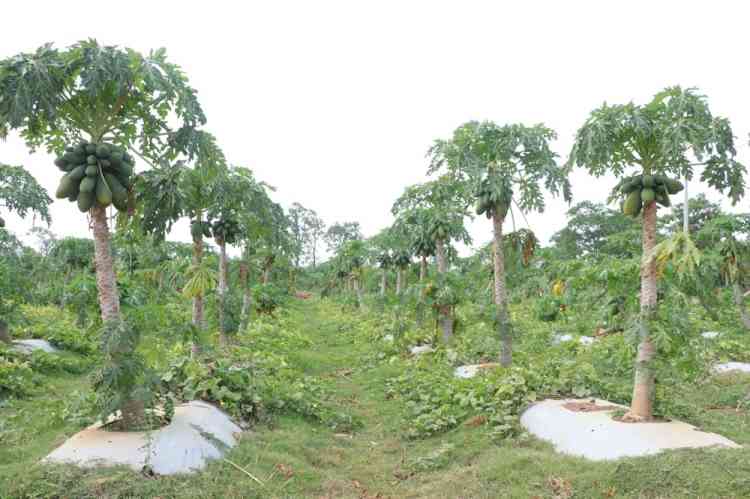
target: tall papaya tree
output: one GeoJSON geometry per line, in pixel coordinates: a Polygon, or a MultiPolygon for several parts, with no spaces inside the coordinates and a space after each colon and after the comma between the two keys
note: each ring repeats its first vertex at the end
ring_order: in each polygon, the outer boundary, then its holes
{"type": "Polygon", "coordinates": [[[464,218],[469,215],[467,210],[468,198],[465,185],[449,175],[444,175],[435,180],[408,187],[393,205],[392,212],[396,219],[394,223],[395,230],[404,233],[410,233],[413,227],[418,226],[434,244],[441,290],[437,295],[441,303],[437,304],[440,325],[444,342],[449,342],[453,335],[454,323],[453,310],[455,306],[451,299],[454,295],[449,289],[448,272],[448,246],[453,240],[469,244],[471,239],[464,225],[464,218]]]}
{"type": "Polygon", "coordinates": [[[196,128],[205,123],[205,117],[194,91],[179,67],[167,61],[164,48],[144,55],[130,49],[101,45],[94,40],[86,40],[59,51],[48,43],[32,53],[23,53],[0,61],[0,137],[5,137],[12,130],[18,131],[31,150],[43,147],[59,156],[56,165],[65,172],[58,195],[78,202],[79,208],[91,217],[96,249],[95,253],[99,301],[103,320],[119,319],[119,302],[111,251],[106,206],[115,201],[117,209],[124,209],[133,165],[127,161],[129,153],[152,159],[184,153],[191,155],[196,151],[196,128]]]}
{"type": "Polygon", "coordinates": [[[227,170],[226,163],[222,152],[211,137],[209,143],[211,147],[206,146],[202,155],[190,166],[183,161],[170,162],[162,162],[144,173],[139,180],[136,190],[138,203],[142,214],[142,227],[145,232],[154,236],[156,241],[163,241],[175,222],[186,217],[190,222],[190,233],[193,249],[193,263],[189,270],[190,276],[188,289],[192,299],[192,324],[198,328],[203,328],[205,324],[204,309],[204,296],[208,286],[201,285],[213,282],[210,275],[213,272],[203,266],[204,244],[204,237],[211,237],[211,225],[207,217],[209,209],[217,202],[216,194],[220,185],[226,180],[227,170]]]}
{"type": "MultiPolygon", "coordinates": [[[[23,219],[29,212],[39,217],[48,224],[52,221],[47,208],[52,201],[44,188],[39,185],[35,178],[20,166],[11,166],[0,163],[0,209],[9,213],[15,213],[23,219]]],[[[0,342],[10,342],[7,324],[4,319],[8,312],[4,303],[2,296],[0,296],[0,342]]],[[[0,230],[5,230],[6,222],[0,212],[0,230]]]]}
{"type": "Polygon", "coordinates": [[[468,122],[455,130],[450,140],[437,140],[430,151],[431,161],[429,172],[433,173],[446,167],[456,177],[472,185],[478,215],[485,214],[493,223],[494,296],[496,311],[496,324],[502,345],[500,360],[502,366],[509,366],[512,361],[512,327],[508,311],[503,244],[503,223],[513,204],[523,211],[535,210],[542,212],[545,206],[543,194],[544,187],[553,194],[562,193],[566,200],[570,200],[570,189],[565,170],[556,164],[556,155],[550,148],[550,141],[556,137],[555,132],[541,124],[530,126],[516,124],[500,126],[492,122],[468,122]]]}
{"type": "Polygon", "coordinates": [[[252,300],[249,283],[250,275],[250,262],[252,258],[257,256],[261,239],[269,230],[269,220],[272,220],[273,212],[273,203],[268,194],[272,188],[263,182],[257,180],[251,170],[243,167],[233,167],[234,179],[236,187],[245,193],[242,209],[238,211],[240,227],[239,242],[242,247],[242,256],[240,262],[239,278],[243,294],[242,306],[240,315],[242,327],[247,325],[251,310],[252,300]]]}
{"type": "Polygon", "coordinates": [[[719,263],[719,272],[725,283],[730,286],[741,324],[746,330],[750,330],[750,317],[745,304],[745,285],[748,281],[750,276],[750,244],[747,239],[750,234],[750,214],[728,214],[719,216],[707,221],[695,237],[697,241],[711,253],[716,256],[719,263]]]}
{"type": "MultiPolygon", "coordinates": [[[[219,276],[217,289],[218,301],[218,313],[220,340],[222,344],[226,344],[226,295],[229,290],[229,281],[228,262],[226,246],[241,243],[243,235],[253,229],[247,225],[251,218],[259,224],[264,220],[263,205],[265,194],[263,186],[257,182],[249,169],[234,166],[229,168],[227,172],[218,183],[214,192],[220,202],[216,202],[209,210],[208,216],[212,221],[212,233],[220,251],[219,258],[219,276]]],[[[241,273],[243,278],[247,276],[246,270],[241,273]]]]}
{"type": "Polygon", "coordinates": [[[106,209],[112,203],[118,211],[126,209],[130,195],[134,163],[130,153],[150,161],[182,155],[193,157],[201,146],[202,135],[196,129],[205,123],[205,117],[194,90],[179,67],[167,61],[164,48],[144,55],[133,50],[114,46],[103,46],[94,40],[86,40],[61,50],[47,44],[30,53],[22,53],[0,61],[0,138],[4,138],[12,131],[17,131],[32,151],[41,147],[58,155],[55,164],[64,174],[56,195],[77,202],[80,210],[90,216],[95,245],[96,276],[99,306],[106,331],[116,334],[105,334],[104,351],[108,367],[103,373],[100,393],[107,393],[104,411],[122,408],[123,425],[133,427],[143,416],[143,405],[133,394],[137,388],[138,366],[125,360],[135,352],[137,334],[125,326],[121,319],[119,297],[111,249],[106,209]]]}
{"type": "Polygon", "coordinates": [[[621,179],[611,195],[623,200],[623,213],[632,216],[642,215],[642,248],[639,341],[636,359],[633,395],[630,409],[625,418],[631,421],[647,421],[653,418],[655,375],[654,361],[657,353],[649,329],[657,307],[657,270],[654,255],[657,233],[657,207],[671,205],[669,196],[682,190],[679,178],[693,179],[695,166],[702,166],[701,181],[727,195],[733,204],[743,198],[745,167],[735,160],[736,152],[730,122],[725,118],[713,116],[705,97],[693,89],[670,87],[659,93],[647,104],[604,105],[594,110],[576,134],[568,164],[583,167],[596,177],[612,174],[621,179]]]}

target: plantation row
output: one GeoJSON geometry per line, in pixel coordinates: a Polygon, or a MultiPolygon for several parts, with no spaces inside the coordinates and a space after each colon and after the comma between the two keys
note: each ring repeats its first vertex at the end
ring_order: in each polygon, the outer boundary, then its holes
{"type": "MultiPolygon", "coordinates": [[[[747,395],[731,384],[725,395],[702,401],[694,390],[716,362],[748,360],[746,300],[750,215],[726,212],[700,195],[686,205],[670,200],[689,182],[703,181],[736,204],[744,195],[744,166],[738,162],[729,120],[711,115],[707,99],[693,89],[667,88],[645,104],[605,105],[593,111],[577,132],[570,155],[562,161],[550,148],[557,133],[543,125],[467,122],[429,148],[428,182],[408,187],[392,205],[393,225],[366,239],[355,221],[326,226],[315,211],[296,204],[287,210],[271,199],[270,188],[249,169],[231,164],[206,126],[207,120],[186,75],[159,50],[146,55],[88,40],[61,50],[47,46],[0,61],[0,136],[17,133],[32,151],[41,147],[55,154],[60,179],[55,198],[76,204],[89,220],[93,239],[57,238],[47,228],[34,228],[39,250],[26,247],[13,234],[13,227],[0,228],[0,396],[11,401],[12,410],[45,395],[57,375],[84,391],[66,391],[59,418],[43,427],[70,430],[120,414],[118,430],[155,429],[171,421],[180,402],[201,399],[215,403],[241,422],[257,424],[292,415],[347,435],[368,431],[369,420],[338,395],[349,376],[375,375],[374,404],[398,404],[396,430],[408,440],[443,434],[465,425],[485,428],[499,440],[522,436],[517,417],[529,403],[546,396],[594,396],[631,406],[621,420],[642,423],[658,417],[681,417],[697,423],[706,404],[745,408],[747,395]],[[515,227],[528,211],[543,212],[547,192],[572,203],[569,172],[582,167],[595,177],[616,176],[609,201],[619,209],[584,201],[571,206],[566,225],[542,248],[532,229],[515,227]],[[494,240],[466,258],[457,255],[456,243],[472,244],[465,223],[480,214],[492,222],[494,240]],[[456,378],[454,368],[496,362],[502,366],[474,380],[456,378]],[[44,339],[62,351],[26,353],[13,346],[20,339],[44,339]],[[191,245],[166,241],[176,222],[188,219],[191,245]],[[306,330],[305,316],[315,316],[319,337],[306,330]],[[318,251],[324,241],[331,257],[321,264],[318,251]],[[325,357],[327,351],[343,355],[347,366],[325,357]],[[238,247],[240,256],[230,259],[226,246],[238,247]]],[[[33,214],[50,225],[50,196],[23,167],[0,164],[0,207],[21,217],[33,214]]],[[[43,456],[20,450],[0,465],[43,456]]],[[[745,429],[728,429],[741,442],[745,429]]]]}

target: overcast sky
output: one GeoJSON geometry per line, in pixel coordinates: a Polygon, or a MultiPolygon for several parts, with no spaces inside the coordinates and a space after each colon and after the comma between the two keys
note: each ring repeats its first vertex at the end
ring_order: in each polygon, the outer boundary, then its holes
{"type": "MultiPolygon", "coordinates": [[[[739,143],[740,161],[750,163],[747,145],[750,126],[748,54],[750,7],[739,1],[527,1],[522,2],[426,1],[333,1],[201,2],[131,1],[121,4],[69,0],[61,1],[5,2],[0,58],[53,42],[60,48],[88,37],[142,51],[166,46],[170,60],[182,66],[198,92],[212,131],[232,163],[252,168],[258,177],[278,188],[273,198],[287,207],[295,201],[315,210],[328,222],[358,220],[368,237],[391,223],[390,206],[405,186],[425,180],[426,151],[434,139],[447,136],[464,121],[489,119],[499,123],[544,123],[559,133],[553,148],[565,159],[575,132],[591,110],[603,103],[643,102],[668,85],[696,86],[709,97],[712,113],[730,118],[739,143]]],[[[47,154],[29,154],[20,138],[13,136],[0,145],[0,162],[25,165],[53,196],[60,175],[47,154]]],[[[87,224],[73,203],[56,200],[52,207],[53,231],[59,235],[87,236],[87,224]]],[[[527,216],[532,228],[543,241],[565,225],[565,202],[549,199],[546,213],[527,216]]],[[[572,176],[574,200],[604,201],[613,183],[608,179],[594,179],[577,170],[572,176]]],[[[489,241],[492,224],[480,217],[470,227],[476,243],[489,241]]],[[[32,225],[2,214],[19,235],[32,225]]],[[[189,240],[186,224],[176,226],[172,239],[189,240]]],[[[705,189],[691,185],[691,194],[705,189]]]]}

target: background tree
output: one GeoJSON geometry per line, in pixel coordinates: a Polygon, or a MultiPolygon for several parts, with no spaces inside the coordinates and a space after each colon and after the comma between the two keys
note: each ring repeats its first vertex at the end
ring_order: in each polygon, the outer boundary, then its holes
{"type": "Polygon", "coordinates": [[[464,226],[464,218],[468,216],[467,207],[468,201],[465,185],[448,176],[443,176],[435,180],[410,187],[397,199],[392,208],[392,212],[396,219],[394,225],[398,231],[408,232],[410,227],[419,226],[434,244],[438,271],[440,280],[436,296],[443,297],[438,300],[437,306],[443,341],[448,342],[452,338],[454,325],[453,310],[456,304],[454,299],[455,295],[447,278],[448,268],[447,247],[453,240],[469,244],[471,240],[464,226]]]}
{"type": "MultiPolygon", "coordinates": [[[[707,199],[705,194],[701,193],[689,199],[688,206],[688,230],[692,235],[703,229],[706,224],[723,213],[720,205],[707,199]]],[[[673,234],[679,231],[683,230],[684,202],[677,204],[671,208],[671,212],[659,220],[659,227],[662,227],[667,233],[673,234]]]]}
{"type": "MultiPolygon", "coordinates": [[[[19,166],[11,166],[0,163],[0,208],[9,212],[14,212],[23,219],[30,212],[39,217],[49,225],[51,221],[47,206],[52,202],[44,188],[39,185],[35,178],[19,166]]],[[[4,219],[0,215],[0,228],[6,227],[4,219]]]]}
{"type": "MultiPolygon", "coordinates": [[[[38,184],[34,178],[21,167],[17,166],[11,166],[0,163],[0,208],[9,212],[16,212],[22,219],[30,212],[40,216],[48,225],[51,221],[48,210],[51,200],[44,189],[38,184]]],[[[0,341],[11,342],[7,323],[4,319],[7,312],[1,292],[0,295],[0,341]]],[[[6,223],[0,213],[0,231],[5,231],[6,223]]]]}
{"type": "Polygon", "coordinates": [[[314,210],[308,209],[304,216],[303,223],[304,230],[307,236],[305,254],[308,259],[311,263],[313,268],[315,268],[317,264],[317,252],[319,243],[326,231],[326,226],[324,222],[314,210]]]}
{"type": "Polygon", "coordinates": [[[339,251],[343,244],[349,241],[358,240],[363,238],[359,222],[344,222],[342,223],[335,223],[328,227],[327,231],[323,237],[327,245],[328,250],[331,254],[335,254],[339,251]]]}
{"type": "Polygon", "coordinates": [[[470,183],[474,190],[477,214],[484,214],[492,220],[494,235],[494,297],[496,308],[496,323],[502,344],[500,360],[503,366],[509,366],[512,360],[512,328],[508,311],[503,250],[503,223],[513,203],[522,211],[536,210],[540,212],[544,210],[543,187],[553,194],[562,193],[566,201],[570,201],[570,189],[565,170],[556,165],[556,153],[552,153],[548,143],[556,137],[554,131],[542,125],[528,126],[520,124],[499,126],[491,122],[469,122],[455,130],[450,140],[438,140],[430,150],[431,160],[430,172],[436,172],[445,166],[456,178],[470,183]]]}
{"type": "Polygon", "coordinates": [[[745,285],[750,275],[750,244],[747,239],[750,234],[750,214],[734,214],[732,215],[721,215],[707,221],[700,231],[695,236],[699,246],[706,248],[709,252],[718,256],[720,274],[725,282],[730,287],[740,321],[745,329],[750,330],[750,316],[745,305],[745,285]]]}
{"type": "Polygon", "coordinates": [[[605,205],[588,201],[583,201],[570,208],[567,213],[568,220],[565,228],[553,235],[550,241],[555,245],[559,252],[560,257],[569,259],[587,256],[598,258],[605,255],[625,257],[633,256],[632,249],[635,242],[640,243],[640,229],[632,218],[625,216],[621,211],[611,209],[605,205]],[[620,239],[623,244],[619,244],[620,239]]]}
{"type": "Polygon", "coordinates": [[[657,273],[653,252],[656,245],[657,204],[669,205],[669,195],[679,191],[682,185],[675,179],[684,177],[691,181],[695,165],[704,165],[700,179],[728,196],[734,204],[744,195],[744,167],[735,160],[734,139],[729,120],[712,116],[705,98],[694,90],[673,87],[660,92],[647,104],[604,105],[593,111],[576,135],[568,164],[584,167],[596,177],[610,173],[622,179],[613,192],[614,197],[626,198],[622,207],[626,213],[634,216],[642,211],[642,243],[640,340],[635,366],[635,380],[631,408],[626,418],[633,421],[650,420],[653,416],[655,346],[652,341],[649,324],[654,316],[657,305],[657,273]],[[628,168],[635,168],[637,175],[624,177],[628,168]]]}

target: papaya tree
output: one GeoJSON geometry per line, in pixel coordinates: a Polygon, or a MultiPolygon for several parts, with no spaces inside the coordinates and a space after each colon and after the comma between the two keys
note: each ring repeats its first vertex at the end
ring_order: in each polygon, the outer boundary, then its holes
{"type": "Polygon", "coordinates": [[[105,208],[114,201],[118,209],[124,208],[122,189],[129,190],[133,164],[127,161],[129,152],[147,158],[160,158],[166,154],[195,153],[196,127],[205,123],[205,117],[194,91],[178,66],[168,62],[163,49],[144,55],[130,49],[100,45],[94,40],[87,40],[60,51],[48,43],[32,53],[23,53],[0,61],[0,137],[5,137],[12,130],[18,131],[32,151],[41,147],[57,154],[56,166],[66,172],[58,194],[78,202],[79,208],[90,215],[96,248],[97,281],[102,318],[106,320],[119,318],[119,306],[105,208]]]}
{"type": "Polygon", "coordinates": [[[562,193],[566,200],[570,200],[570,186],[564,169],[556,164],[556,155],[550,148],[549,143],[556,137],[555,132],[541,124],[530,126],[516,124],[500,126],[492,122],[468,122],[455,130],[450,140],[437,140],[430,150],[431,162],[429,172],[433,173],[447,167],[451,174],[473,186],[477,215],[485,215],[493,223],[494,271],[494,298],[496,310],[496,324],[502,345],[500,359],[501,365],[510,366],[512,359],[512,327],[508,310],[503,251],[503,223],[513,204],[523,211],[533,210],[542,212],[545,206],[543,192],[544,187],[553,194],[562,193]]]}
{"type": "Polygon", "coordinates": [[[242,306],[240,315],[242,327],[247,325],[252,304],[252,300],[249,283],[250,273],[250,260],[257,256],[261,239],[269,230],[269,222],[272,218],[273,210],[273,203],[268,194],[269,186],[263,182],[256,180],[251,170],[240,167],[233,167],[235,185],[245,193],[243,200],[243,208],[238,212],[240,228],[239,237],[242,248],[242,255],[240,260],[239,279],[243,294],[242,306]]]}
{"type": "Polygon", "coordinates": [[[623,200],[622,208],[625,215],[642,218],[642,249],[639,336],[632,403],[626,419],[632,421],[647,421],[653,418],[656,349],[649,329],[657,308],[657,270],[654,255],[657,233],[657,207],[671,205],[669,196],[680,191],[683,187],[678,178],[692,180],[696,166],[703,166],[700,179],[730,198],[732,203],[738,202],[744,194],[744,166],[737,162],[733,135],[729,120],[712,115],[705,97],[693,89],[670,87],[659,93],[647,104],[604,105],[594,110],[576,134],[568,165],[583,167],[596,177],[612,174],[620,179],[612,194],[612,198],[623,200]]]}
{"type": "MultiPolygon", "coordinates": [[[[133,155],[156,162],[158,158],[196,155],[201,146],[201,136],[197,129],[206,120],[194,90],[179,67],[167,61],[163,48],[143,55],[131,49],[101,45],[94,40],[86,40],[59,51],[49,43],[30,53],[22,53],[0,61],[0,138],[5,138],[10,131],[17,131],[32,151],[41,147],[58,155],[55,165],[65,173],[56,196],[77,202],[80,210],[90,216],[95,245],[96,277],[100,310],[106,329],[123,341],[116,349],[130,355],[135,349],[135,334],[128,334],[128,327],[107,324],[121,321],[119,298],[110,243],[106,209],[111,203],[119,210],[126,209],[132,183],[133,155]]],[[[122,357],[107,356],[111,368],[104,379],[113,391],[106,407],[122,408],[124,426],[132,425],[142,413],[142,406],[132,394],[136,386],[137,372],[126,372],[122,357]],[[118,385],[114,380],[124,381],[126,385],[118,385]]]]}
{"type": "Polygon", "coordinates": [[[137,200],[141,210],[142,226],[145,232],[154,236],[156,241],[163,241],[175,222],[185,217],[190,221],[190,235],[193,247],[193,263],[189,270],[190,278],[186,287],[192,299],[192,324],[198,328],[205,328],[204,305],[204,295],[213,281],[211,277],[212,272],[203,266],[204,244],[204,237],[211,237],[211,225],[206,215],[216,201],[216,193],[227,177],[227,168],[223,154],[211,139],[214,147],[208,149],[190,166],[181,160],[173,163],[165,162],[156,165],[141,176],[137,186],[137,200]]]}
{"type": "MultiPolygon", "coordinates": [[[[229,290],[229,282],[228,261],[226,249],[227,243],[232,245],[241,243],[243,236],[253,229],[250,219],[259,224],[264,220],[264,208],[263,203],[265,195],[263,185],[257,182],[249,169],[234,166],[228,169],[226,175],[222,176],[215,189],[215,194],[220,201],[214,204],[209,210],[208,217],[213,220],[212,233],[220,251],[219,258],[219,276],[217,290],[220,340],[222,344],[226,344],[226,295],[229,290]]],[[[245,278],[247,274],[245,269],[241,277],[245,278]]]]}
{"type": "Polygon", "coordinates": [[[724,281],[731,289],[733,298],[741,324],[745,329],[750,330],[750,318],[745,303],[745,284],[750,279],[750,246],[747,239],[750,234],[750,215],[744,214],[728,214],[719,216],[706,222],[701,231],[696,234],[696,240],[709,251],[717,255],[720,263],[719,271],[724,281]]]}
{"type": "Polygon", "coordinates": [[[396,219],[394,226],[398,232],[409,234],[412,227],[420,227],[434,244],[439,278],[439,286],[435,295],[443,341],[448,342],[452,338],[454,326],[453,312],[455,305],[455,293],[452,289],[448,277],[448,262],[447,251],[451,241],[458,241],[469,244],[471,240],[464,226],[464,218],[469,215],[467,209],[468,199],[465,186],[453,177],[445,175],[435,180],[408,187],[393,205],[392,212],[396,219]]]}

